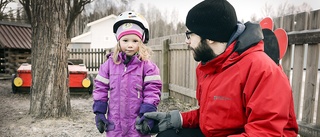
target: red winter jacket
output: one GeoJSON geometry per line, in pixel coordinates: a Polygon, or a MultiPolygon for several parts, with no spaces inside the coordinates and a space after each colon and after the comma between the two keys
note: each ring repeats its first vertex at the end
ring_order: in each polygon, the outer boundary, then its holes
{"type": "MultiPolygon", "coordinates": [[[[294,110],[292,92],[289,81],[287,77],[279,66],[274,63],[263,50],[264,42],[258,39],[258,43],[254,44],[245,42],[244,43],[234,42],[227,48],[225,52],[214,59],[206,63],[205,65],[199,64],[196,70],[197,78],[197,87],[196,96],[199,103],[199,109],[188,112],[182,113],[183,124],[183,128],[192,128],[199,127],[206,137],[215,137],[219,136],[238,137],[297,137],[298,127],[294,110]]],[[[249,29],[251,26],[245,26],[249,29]]]]}

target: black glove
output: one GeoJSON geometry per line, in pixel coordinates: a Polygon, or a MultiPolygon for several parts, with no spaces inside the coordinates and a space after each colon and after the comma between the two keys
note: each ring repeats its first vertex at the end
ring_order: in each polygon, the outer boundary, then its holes
{"type": "Polygon", "coordinates": [[[114,130],[115,127],[113,122],[110,121],[106,119],[105,115],[103,114],[96,114],[95,118],[96,124],[96,126],[100,133],[103,133],[105,131],[109,131],[114,130]]]}
{"type": "Polygon", "coordinates": [[[139,115],[136,119],[136,125],[135,125],[137,130],[144,135],[155,133],[159,133],[157,131],[159,130],[153,131],[151,130],[154,129],[153,127],[158,124],[158,121],[156,121],[152,119],[145,118],[144,116],[140,118],[139,115]]]}
{"type": "Polygon", "coordinates": [[[107,131],[114,130],[115,126],[113,122],[106,119],[105,114],[106,114],[107,106],[108,106],[107,102],[98,101],[94,101],[93,108],[93,112],[96,114],[95,118],[96,126],[100,133],[104,133],[102,132],[107,131]]]}

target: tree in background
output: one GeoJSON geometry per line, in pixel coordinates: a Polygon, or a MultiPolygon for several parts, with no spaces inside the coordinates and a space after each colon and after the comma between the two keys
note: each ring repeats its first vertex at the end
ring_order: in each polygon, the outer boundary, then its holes
{"type": "Polygon", "coordinates": [[[312,9],[312,7],[308,4],[304,2],[303,4],[297,6],[290,4],[289,5],[286,1],[286,3],[279,5],[278,10],[277,17],[282,16],[293,14],[295,14],[303,12],[310,12],[312,9]]]}
{"type": "Polygon", "coordinates": [[[51,0],[47,1],[41,0],[18,0],[23,6],[27,15],[30,24],[32,28],[32,53],[31,57],[32,69],[32,85],[30,90],[31,96],[29,114],[37,118],[44,118],[53,117],[57,118],[71,115],[71,110],[70,97],[68,83],[68,75],[67,64],[68,54],[67,47],[71,39],[71,28],[77,16],[82,12],[85,5],[91,2],[91,0],[51,0]]]}
{"type": "MultiPolygon", "coordinates": [[[[304,3],[301,5],[296,6],[291,4],[288,4],[288,2],[283,3],[278,6],[279,7],[275,9],[274,7],[266,2],[264,5],[265,6],[261,9],[262,17],[258,17],[254,12],[251,16],[249,21],[257,23],[265,17],[270,17],[274,18],[283,16],[287,15],[296,14],[302,12],[309,12],[313,9],[312,8],[309,4],[305,3],[304,3]]],[[[246,22],[242,20],[241,22],[245,23],[243,22],[246,22]]]]}
{"type": "MultiPolygon", "coordinates": [[[[71,28],[71,37],[79,35],[83,33],[87,23],[94,21],[112,14],[117,15],[122,12],[126,10],[133,10],[131,4],[132,5],[137,1],[133,0],[95,0],[91,3],[86,5],[82,13],[78,15],[75,20],[74,24],[71,28]]],[[[141,3],[137,11],[138,12],[145,16],[149,23],[150,31],[150,37],[152,38],[170,35],[184,33],[185,30],[184,23],[178,20],[178,10],[175,9],[170,13],[166,11],[161,11],[155,6],[147,5],[147,9],[143,3],[141,3]]],[[[312,10],[311,6],[309,4],[305,3],[299,6],[292,5],[286,2],[279,5],[278,8],[274,8],[271,4],[265,3],[264,7],[261,9],[262,17],[260,17],[253,13],[250,20],[252,22],[257,22],[263,18],[267,16],[272,17],[277,17],[291,14],[295,14],[301,12],[308,12],[312,10]]],[[[20,15],[16,15],[15,21],[20,22],[24,22],[26,17],[26,12],[22,9],[17,9],[21,11],[18,11],[12,14],[22,14],[20,15]]],[[[0,0],[2,3],[12,0],[0,0]]],[[[8,20],[14,21],[8,18],[9,13],[6,13],[8,20]]],[[[0,11],[0,21],[1,17],[4,13],[1,14],[1,10],[0,11]]],[[[2,5],[4,8],[3,4],[0,4],[0,10],[2,5]]],[[[245,22],[242,18],[240,22],[245,22]]]]}
{"type": "Polygon", "coordinates": [[[148,9],[147,7],[146,9],[144,4],[140,4],[137,12],[140,13],[145,16],[145,17],[149,24],[150,32],[150,38],[154,38],[171,35],[176,34],[184,33],[186,29],[186,28],[184,23],[179,21],[178,18],[178,12],[177,10],[173,10],[173,11],[169,13],[168,11],[161,12],[156,6],[148,5],[147,4],[148,9]]]}
{"type": "MultiPolygon", "coordinates": [[[[150,5],[144,5],[142,2],[138,7],[136,12],[140,13],[145,16],[145,17],[149,23],[150,33],[150,38],[154,38],[159,37],[171,35],[184,33],[186,29],[184,22],[178,21],[178,10],[174,10],[170,13],[166,11],[160,11],[156,6],[150,5]]],[[[77,20],[75,27],[81,26],[81,30],[85,27],[85,24],[96,20],[112,14],[117,15],[122,12],[126,10],[133,10],[131,5],[136,1],[132,0],[133,1],[126,0],[95,0],[95,2],[87,5],[85,12],[80,15],[78,21],[77,20]]],[[[250,19],[251,22],[259,22],[262,18],[267,16],[272,17],[277,17],[286,15],[291,14],[295,14],[301,12],[310,11],[312,10],[311,6],[305,3],[299,6],[290,5],[286,3],[279,5],[279,9],[275,9],[271,4],[265,3],[264,8],[261,9],[262,17],[258,16],[254,13],[252,15],[250,19]]],[[[81,34],[84,31],[79,31],[75,31],[74,36],[81,34]]],[[[241,22],[245,22],[242,18],[241,22]]]]}
{"type": "MultiPolygon", "coordinates": [[[[256,23],[260,21],[258,20],[262,20],[258,18],[256,14],[253,14],[252,16],[251,14],[250,21],[256,23]]],[[[243,21],[243,23],[244,23],[244,22],[243,21]]]]}
{"type": "MultiPolygon", "coordinates": [[[[265,3],[265,4],[261,11],[262,11],[262,16],[265,17],[279,17],[287,15],[295,14],[303,12],[309,12],[313,9],[312,8],[309,4],[304,2],[303,4],[296,6],[287,2],[280,4],[276,9],[271,5],[267,3],[265,3]]],[[[261,20],[262,18],[258,19],[261,20]]]]}
{"type": "Polygon", "coordinates": [[[71,36],[73,37],[81,34],[84,33],[86,25],[87,24],[94,21],[102,18],[112,14],[117,15],[124,11],[128,9],[134,0],[94,0],[92,3],[85,5],[85,7],[82,13],[77,17],[75,21],[75,25],[72,27],[71,36]]]}
{"type": "Polygon", "coordinates": [[[263,18],[264,17],[272,17],[274,14],[274,10],[272,6],[273,5],[271,5],[266,2],[264,5],[264,8],[261,10],[263,18]]]}
{"type": "Polygon", "coordinates": [[[4,12],[5,9],[7,5],[11,2],[13,1],[11,0],[0,0],[0,20],[2,20],[7,19],[9,15],[5,13],[4,12]]]}
{"type": "MultiPolygon", "coordinates": [[[[82,34],[85,30],[86,24],[107,16],[112,14],[116,15],[116,16],[124,11],[129,10],[134,10],[132,6],[135,1],[133,0],[95,0],[91,4],[86,5],[84,11],[78,16],[72,29],[72,37],[82,34]]],[[[147,9],[144,4],[141,3],[138,8],[137,12],[141,14],[145,17],[149,24],[150,32],[150,38],[154,38],[159,37],[176,34],[184,33],[186,29],[184,23],[178,21],[178,11],[174,10],[170,13],[166,11],[162,12],[155,6],[147,5],[147,9]]]]}

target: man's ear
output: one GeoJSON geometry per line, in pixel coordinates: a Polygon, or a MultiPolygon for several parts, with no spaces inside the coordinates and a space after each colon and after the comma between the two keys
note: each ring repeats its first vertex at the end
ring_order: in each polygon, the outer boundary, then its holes
{"type": "Polygon", "coordinates": [[[216,55],[220,55],[221,54],[225,51],[227,43],[224,42],[224,43],[219,42],[207,39],[206,38],[206,42],[208,45],[213,51],[216,55]]]}
{"type": "Polygon", "coordinates": [[[214,43],[215,41],[208,39],[206,39],[207,44],[210,45],[214,43]]]}

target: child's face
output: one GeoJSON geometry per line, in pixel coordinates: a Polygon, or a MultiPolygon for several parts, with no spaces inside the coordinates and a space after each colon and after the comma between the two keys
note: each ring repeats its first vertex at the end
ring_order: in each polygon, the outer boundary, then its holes
{"type": "Polygon", "coordinates": [[[122,37],[119,41],[120,43],[121,51],[125,52],[127,54],[125,55],[131,56],[135,54],[137,51],[138,53],[139,47],[140,42],[141,44],[141,40],[137,35],[131,34],[130,35],[126,35],[122,37]]]}

